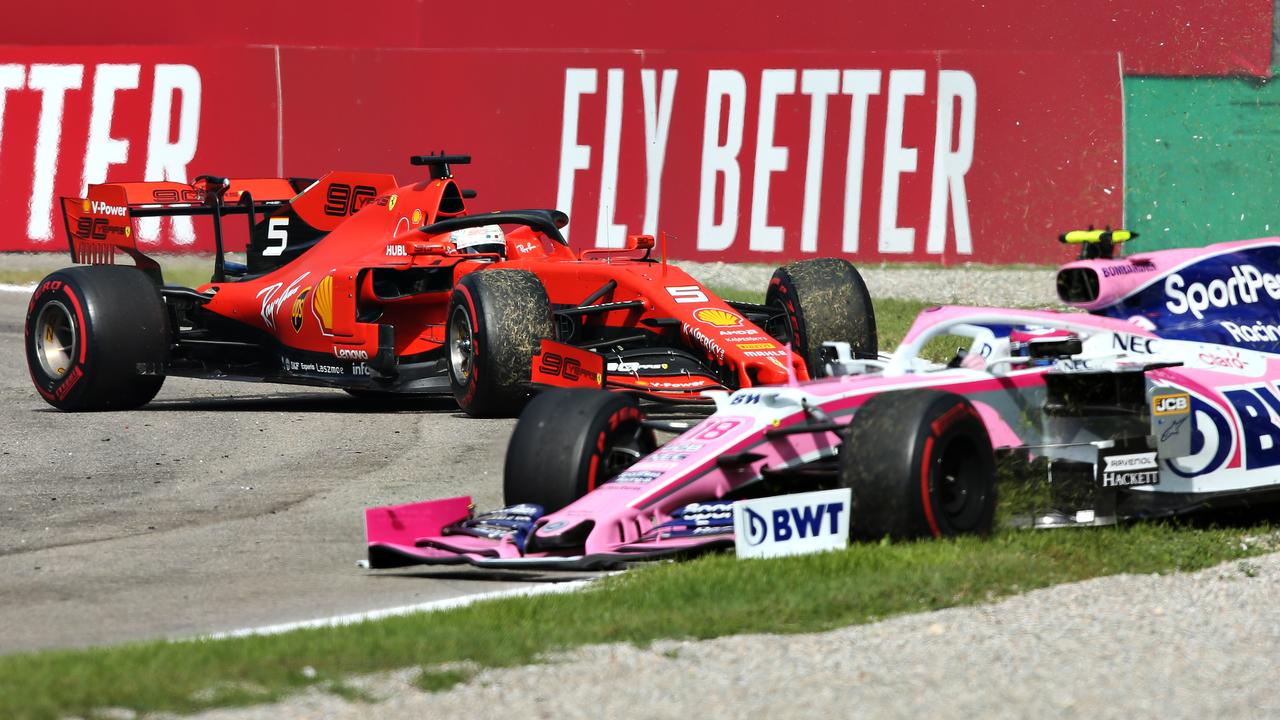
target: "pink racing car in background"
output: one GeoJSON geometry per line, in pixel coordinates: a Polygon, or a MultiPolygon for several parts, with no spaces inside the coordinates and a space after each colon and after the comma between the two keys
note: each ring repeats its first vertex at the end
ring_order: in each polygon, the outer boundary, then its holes
{"type": "Polygon", "coordinates": [[[943,306],[923,311],[893,354],[830,343],[826,378],[712,394],[717,409],[706,419],[682,423],[648,418],[632,397],[589,390],[552,390],[539,395],[522,414],[509,446],[503,487],[508,508],[478,515],[467,497],[367,509],[368,565],[381,569],[419,563],[594,568],[733,545],[732,501],[822,489],[850,487],[849,528],[853,538],[905,538],[987,532],[995,522],[997,463],[1012,463],[1019,491],[1002,490],[1001,503],[1026,503],[1011,519],[1039,527],[1109,524],[1121,519],[1173,514],[1213,504],[1252,502],[1280,489],[1280,237],[1116,257],[1115,248],[1131,234],[1110,230],[1069,233],[1062,240],[1082,243],[1081,259],[1061,267],[1056,278],[1061,300],[1088,313],[943,306]],[[951,335],[968,341],[948,364],[921,358],[925,343],[951,335]],[[655,431],[679,433],[658,447],[655,431]]]}

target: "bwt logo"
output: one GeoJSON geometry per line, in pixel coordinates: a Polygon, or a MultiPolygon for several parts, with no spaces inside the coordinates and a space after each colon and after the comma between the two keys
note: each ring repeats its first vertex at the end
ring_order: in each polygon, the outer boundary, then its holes
{"type": "Polygon", "coordinates": [[[771,534],[774,542],[785,542],[794,538],[803,538],[812,537],[823,533],[824,519],[828,526],[826,533],[833,535],[838,534],[840,515],[847,510],[844,502],[833,502],[797,507],[774,509],[767,518],[749,507],[745,509],[748,523],[747,541],[749,545],[756,546],[770,539],[771,534]]]}

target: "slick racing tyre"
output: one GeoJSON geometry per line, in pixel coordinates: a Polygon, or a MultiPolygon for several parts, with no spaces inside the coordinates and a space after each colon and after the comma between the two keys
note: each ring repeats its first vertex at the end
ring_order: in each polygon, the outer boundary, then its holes
{"type": "Polygon", "coordinates": [[[921,389],[885,393],[873,397],[857,410],[848,428],[840,454],[841,483],[852,489],[851,535],[856,539],[937,537],[964,534],[985,534],[991,530],[995,509],[995,467],[991,443],[984,424],[969,401],[959,395],[935,390],[921,389]]]}
{"type": "Polygon", "coordinates": [[[796,262],[779,268],[773,274],[766,295],[765,303],[774,313],[766,328],[779,342],[788,343],[804,360],[810,376],[815,378],[827,375],[822,354],[824,341],[841,341],[849,343],[854,356],[874,357],[878,351],[877,329],[870,295],[860,275],[850,262],[833,258],[820,258],[796,262]]]}
{"type": "Polygon", "coordinates": [[[140,407],[154,398],[164,381],[163,374],[140,374],[140,367],[154,373],[163,372],[171,339],[167,311],[156,286],[142,271],[126,266],[70,267],[50,274],[39,284],[30,302],[25,327],[25,347],[29,372],[39,394],[50,404],[63,411],[123,410],[140,407]]]}
{"type": "Polygon", "coordinates": [[[522,270],[499,269],[477,271],[464,276],[451,295],[447,331],[447,358],[450,383],[454,396],[462,410],[472,416],[489,417],[515,417],[528,399],[533,355],[540,349],[540,339],[553,337],[554,327],[550,304],[544,287],[533,273],[522,270]]]}
{"type": "Polygon", "coordinates": [[[643,415],[634,397],[617,393],[587,389],[551,389],[541,393],[531,401],[520,416],[509,444],[504,469],[504,501],[506,505],[533,503],[541,506],[549,513],[560,509],[617,475],[657,447],[653,431],[642,426],[643,415]]]}

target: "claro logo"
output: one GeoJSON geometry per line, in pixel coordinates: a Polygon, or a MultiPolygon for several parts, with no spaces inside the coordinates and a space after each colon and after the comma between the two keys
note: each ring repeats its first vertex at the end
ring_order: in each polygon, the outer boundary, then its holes
{"type": "Polygon", "coordinates": [[[1213,280],[1207,283],[1195,282],[1188,285],[1180,274],[1171,274],[1165,281],[1165,292],[1169,299],[1165,305],[1171,313],[1180,315],[1189,312],[1199,319],[1203,319],[1205,311],[1211,307],[1219,309],[1244,304],[1254,304],[1264,295],[1274,300],[1280,300],[1280,276],[1262,272],[1252,265],[1238,265],[1232,267],[1230,278],[1213,280]]]}

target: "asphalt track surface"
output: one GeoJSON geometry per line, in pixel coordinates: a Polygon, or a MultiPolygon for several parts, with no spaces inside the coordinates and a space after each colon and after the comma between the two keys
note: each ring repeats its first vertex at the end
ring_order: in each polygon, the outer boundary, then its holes
{"type": "Polygon", "coordinates": [[[56,412],[36,394],[27,375],[22,330],[29,295],[0,291],[0,576],[0,653],[195,635],[382,609],[584,576],[549,573],[487,573],[473,569],[433,569],[370,573],[354,565],[363,555],[362,507],[468,494],[483,508],[500,505],[502,460],[513,420],[475,420],[461,415],[450,398],[392,404],[367,403],[333,390],[169,378],[155,401],[136,411],[77,414],[56,412]]]}

